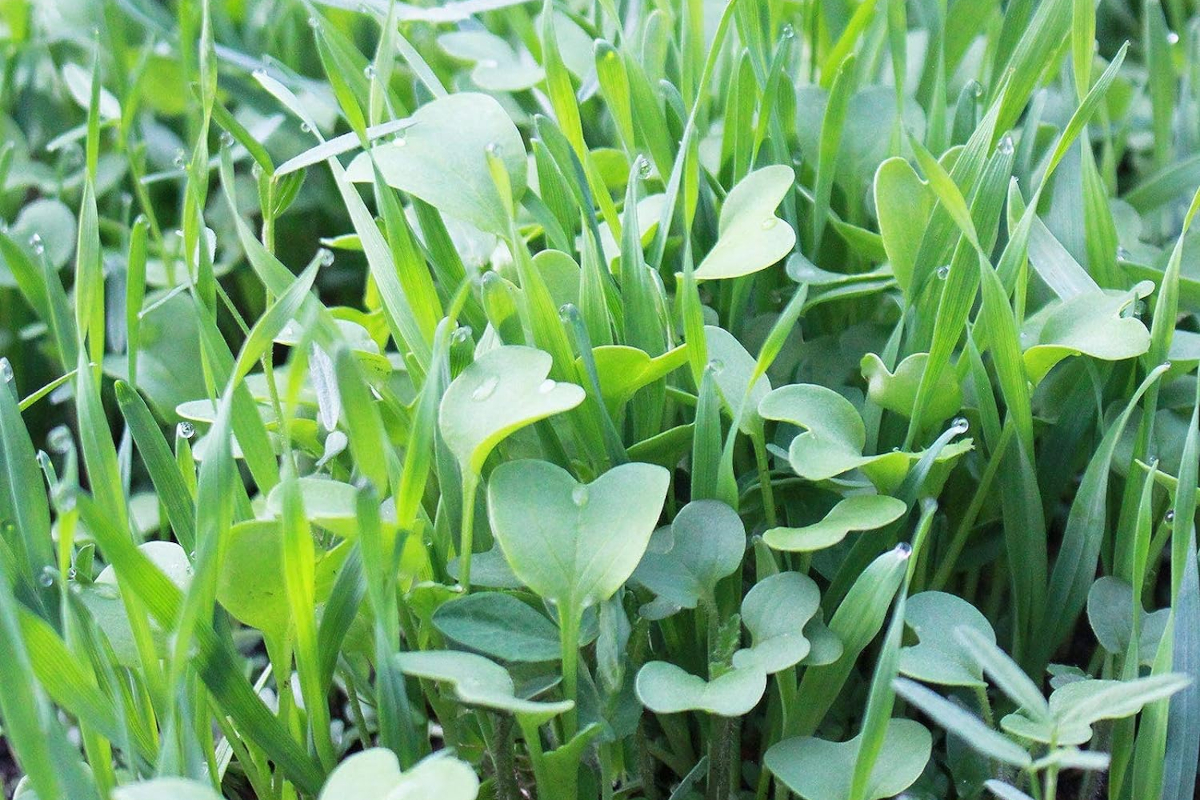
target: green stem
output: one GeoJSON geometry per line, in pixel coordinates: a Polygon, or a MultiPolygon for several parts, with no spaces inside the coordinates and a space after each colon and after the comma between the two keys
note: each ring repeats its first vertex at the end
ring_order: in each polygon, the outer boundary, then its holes
{"type": "MultiPolygon", "coordinates": [[[[562,678],[564,698],[577,703],[578,661],[578,641],[581,622],[581,612],[572,607],[560,607],[560,638],[562,661],[562,678]]],[[[568,743],[577,733],[577,710],[573,708],[562,715],[563,725],[563,741],[568,743]]]]}
{"type": "Polygon", "coordinates": [[[731,757],[733,720],[725,717],[714,716],[712,720],[709,761],[708,790],[707,794],[708,800],[728,800],[731,796],[731,757]]]}
{"type": "Polygon", "coordinates": [[[753,446],[766,522],[768,528],[773,528],[777,526],[777,515],[763,431],[761,425],[751,438],[753,446]]]}
{"type": "Polygon", "coordinates": [[[476,495],[480,476],[470,471],[463,473],[462,486],[462,518],[459,569],[459,581],[463,588],[464,594],[469,593],[471,586],[471,564],[473,545],[473,535],[476,495]]]}

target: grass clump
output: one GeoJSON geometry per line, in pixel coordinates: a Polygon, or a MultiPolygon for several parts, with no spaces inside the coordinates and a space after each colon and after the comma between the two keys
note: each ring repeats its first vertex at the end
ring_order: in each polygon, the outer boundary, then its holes
{"type": "Polygon", "coordinates": [[[1196,274],[1198,19],[1189,3],[749,0],[474,0],[445,3],[176,0],[0,4],[0,584],[0,723],[22,800],[397,800],[401,798],[591,800],[974,798],[1193,798],[1200,733],[1200,595],[1195,527],[1199,440],[1200,292],[1196,274]]]}

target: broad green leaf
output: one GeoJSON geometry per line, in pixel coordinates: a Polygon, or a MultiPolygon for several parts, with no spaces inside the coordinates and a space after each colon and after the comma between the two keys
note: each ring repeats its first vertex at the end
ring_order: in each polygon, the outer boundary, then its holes
{"type": "Polygon", "coordinates": [[[526,183],[526,152],[519,133],[504,108],[491,96],[469,92],[450,95],[431,101],[412,114],[413,125],[394,141],[373,147],[370,154],[360,154],[347,169],[347,176],[354,182],[372,182],[372,157],[388,185],[418,197],[444,213],[471,223],[482,230],[502,236],[509,235],[507,208],[523,194],[526,183]],[[501,198],[488,168],[487,155],[490,149],[501,160],[508,175],[512,199],[501,198]]]}
{"type": "Polygon", "coordinates": [[[434,797],[444,800],[473,800],[479,795],[479,781],[468,763],[447,755],[435,754],[426,758],[407,771],[401,771],[397,756],[387,748],[375,747],[354,754],[345,759],[330,775],[319,796],[319,800],[417,800],[434,797]]]}
{"type": "MultiPolygon", "coordinates": [[[[640,349],[622,345],[607,345],[594,348],[593,353],[601,390],[609,413],[615,417],[632,396],[640,389],[662,378],[688,362],[687,345],[676,347],[661,355],[653,358],[640,349]]],[[[582,372],[583,366],[582,359],[576,359],[577,366],[582,372]]]]}
{"type": "Polygon", "coordinates": [[[771,390],[770,380],[764,375],[751,382],[756,372],[756,361],[733,335],[724,329],[714,326],[704,326],[704,332],[709,368],[732,419],[736,421],[743,432],[749,434],[762,427],[758,409],[761,402],[771,390]]]}
{"type": "Polygon", "coordinates": [[[665,500],[670,474],[662,467],[641,463],[618,465],[590,483],[579,483],[566,471],[548,462],[524,460],[504,463],[492,473],[488,488],[488,508],[492,530],[516,576],[542,598],[559,606],[561,613],[577,613],[612,596],[633,573],[649,542],[665,500]]]}
{"type": "MultiPolygon", "coordinates": [[[[919,386],[929,358],[929,353],[917,353],[907,357],[890,371],[875,353],[868,353],[862,358],[861,365],[862,376],[867,382],[869,399],[886,410],[908,417],[912,416],[919,386]]],[[[959,383],[953,371],[949,369],[942,369],[923,412],[921,426],[929,427],[952,417],[962,406],[962,395],[959,383]]]]}
{"type": "MultiPolygon", "coordinates": [[[[561,654],[558,627],[548,618],[512,595],[496,592],[479,592],[443,604],[433,613],[432,622],[444,636],[466,647],[505,662],[547,662],[559,660],[561,654]]],[[[482,559],[477,559],[474,566],[479,567],[482,559]]]]}
{"type": "MultiPolygon", "coordinates": [[[[1089,590],[1087,605],[1088,620],[1101,646],[1112,655],[1124,655],[1128,650],[1134,629],[1132,588],[1120,578],[1105,576],[1098,579],[1089,590]]],[[[1167,609],[1150,612],[1143,611],[1139,605],[1140,618],[1137,628],[1139,632],[1138,652],[1144,664],[1151,663],[1161,638],[1169,623],[1171,611],[1167,609]]]]}
{"type": "Polygon", "coordinates": [[[489,454],[498,443],[517,429],[575,407],[584,400],[584,392],[580,387],[570,383],[559,383],[547,377],[554,359],[546,352],[523,346],[502,346],[485,354],[471,364],[450,384],[442,398],[439,413],[439,425],[444,440],[463,468],[479,475],[489,454]]]}
{"type": "Polygon", "coordinates": [[[738,717],[746,714],[757,705],[766,688],[766,673],[757,666],[731,669],[713,680],[707,681],[667,662],[653,661],[646,664],[639,670],[636,681],[637,698],[649,709],[660,714],[670,714],[688,711],[702,711],[719,716],[738,717]]]}
{"type": "Polygon", "coordinates": [[[733,657],[734,668],[757,668],[769,674],[775,673],[799,663],[808,656],[812,647],[806,635],[810,623],[819,612],[820,595],[816,583],[806,575],[794,572],[782,572],[763,579],[747,592],[741,607],[742,622],[752,635],[752,646],[736,652],[733,657]]]}
{"type": "MultiPolygon", "coordinates": [[[[792,440],[788,450],[788,460],[797,475],[813,481],[827,480],[859,468],[883,494],[895,491],[913,466],[921,459],[923,452],[894,451],[873,456],[862,455],[866,441],[866,429],[858,412],[846,398],[829,388],[813,384],[794,384],[774,390],[760,401],[759,413],[766,419],[790,423],[806,430],[792,440]]],[[[973,447],[970,438],[946,445],[936,456],[935,469],[942,479],[956,460],[973,447]]]]}
{"type": "Polygon", "coordinates": [[[159,800],[164,797],[170,797],[174,800],[222,800],[220,796],[207,784],[183,778],[169,777],[162,777],[118,787],[113,793],[113,800],[159,800]]]}
{"type": "Polygon", "coordinates": [[[793,528],[785,527],[772,528],[763,534],[764,541],[774,549],[793,552],[811,552],[836,545],[852,532],[875,530],[886,526],[898,519],[908,510],[906,504],[899,499],[885,495],[853,495],[840,501],[821,520],[806,526],[793,528]]]}
{"type": "Polygon", "coordinates": [[[697,280],[735,278],[761,271],[783,259],[795,246],[796,234],[790,225],[775,215],[775,209],[790,190],[795,179],[794,171],[787,165],[775,165],[752,172],[731,189],[721,210],[717,243],[695,270],[697,280]]]}
{"type": "Polygon", "coordinates": [[[874,195],[881,237],[898,284],[907,295],[912,290],[916,267],[916,261],[926,229],[921,223],[932,216],[938,198],[906,160],[896,157],[883,162],[876,172],[874,183],[874,195]]]}
{"type": "Polygon", "coordinates": [[[976,631],[988,642],[995,643],[995,634],[989,622],[975,607],[958,596],[938,591],[928,591],[912,596],[906,603],[905,622],[918,635],[919,643],[902,649],[899,668],[901,674],[924,682],[952,686],[985,687],[980,666],[956,635],[956,631],[964,626],[976,631]]]}
{"type": "Polygon", "coordinates": [[[405,675],[451,684],[457,696],[463,703],[547,720],[575,707],[571,701],[543,702],[517,697],[512,679],[507,670],[486,658],[472,653],[445,650],[444,651],[401,652],[395,656],[396,662],[405,675]]]}
{"type": "MultiPolygon", "coordinates": [[[[774,745],[766,752],[764,765],[791,790],[806,800],[845,800],[849,795],[851,781],[862,735],[844,742],[833,742],[811,737],[791,738],[774,745]]],[[[917,780],[928,762],[932,746],[932,736],[920,723],[905,719],[893,719],[888,722],[882,746],[867,784],[865,800],[878,800],[900,794],[917,780]]]]}
{"type": "Polygon", "coordinates": [[[545,71],[525,53],[519,54],[502,38],[484,30],[462,30],[442,34],[438,38],[438,44],[451,56],[474,64],[470,79],[481,89],[497,92],[514,92],[526,90],[543,80],[545,71]]]}
{"type": "Polygon", "coordinates": [[[695,608],[702,602],[710,608],[715,601],[714,592],[719,581],[736,571],[740,565],[746,548],[746,531],[737,513],[727,505],[717,500],[698,500],[688,504],[681,509],[670,527],[657,530],[632,576],[632,580],[650,589],[662,600],[680,608],[695,608]]]}
{"type": "Polygon", "coordinates": [[[1146,352],[1150,344],[1150,335],[1144,324],[1135,317],[1123,314],[1139,299],[1149,293],[1151,287],[1144,283],[1128,293],[1092,293],[1078,295],[1060,305],[1054,305],[1028,319],[1021,332],[1022,340],[1029,343],[1024,352],[1025,367],[1031,381],[1037,385],[1054,366],[1067,357],[1081,354],[1104,360],[1115,361],[1136,357],[1146,352]]]}

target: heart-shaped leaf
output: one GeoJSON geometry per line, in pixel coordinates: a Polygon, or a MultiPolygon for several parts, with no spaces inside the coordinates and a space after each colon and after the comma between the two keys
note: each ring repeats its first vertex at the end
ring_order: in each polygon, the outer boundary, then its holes
{"type": "Polygon", "coordinates": [[[413,651],[397,653],[394,657],[401,671],[406,675],[451,684],[460,701],[466,704],[499,710],[545,720],[572,709],[575,705],[572,701],[540,702],[517,697],[512,679],[507,670],[481,655],[466,652],[445,650],[441,651],[413,651]]]}
{"type": "Polygon", "coordinates": [[[761,402],[771,390],[770,381],[765,375],[757,379],[750,389],[750,381],[754,373],[756,361],[733,335],[724,329],[716,326],[704,326],[707,353],[709,358],[708,364],[731,418],[737,420],[742,431],[750,435],[762,425],[758,409],[761,402]],[[745,399],[745,409],[739,421],[738,415],[745,399]]]}
{"type": "MultiPolygon", "coordinates": [[[[682,345],[654,358],[638,348],[620,345],[594,347],[593,352],[602,395],[609,413],[616,417],[627,401],[640,389],[662,378],[687,363],[687,346],[682,345]]],[[[577,359],[576,364],[582,370],[582,359],[577,359]]]]}
{"type": "Polygon", "coordinates": [[[774,165],[748,173],[727,195],[720,214],[718,241],[694,272],[697,279],[717,279],[741,277],[766,269],[786,256],[795,245],[796,235],[792,227],[775,215],[775,210],[790,190],[795,180],[794,170],[787,165],[774,165]]]}
{"type": "MultiPolygon", "coordinates": [[[[794,384],[771,391],[759,404],[759,412],[763,418],[790,423],[806,430],[792,440],[788,453],[788,461],[798,475],[812,481],[828,480],[855,469],[860,469],[884,495],[896,489],[924,452],[896,451],[865,457],[861,452],[866,442],[866,431],[861,417],[849,400],[827,387],[811,384],[794,384]]],[[[943,480],[957,459],[973,447],[971,439],[964,439],[944,446],[936,457],[933,471],[927,481],[935,484],[943,480]]]]}
{"type": "MultiPolygon", "coordinates": [[[[885,409],[911,418],[919,386],[929,358],[929,353],[916,353],[907,357],[897,365],[895,372],[890,372],[875,353],[867,353],[861,361],[861,372],[868,385],[868,396],[870,400],[885,409]]],[[[926,403],[921,424],[926,428],[952,417],[962,407],[962,396],[959,383],[952,370],[943,369],[926,403]]]]}
{"type": "Polygon", "coordinates": [[[1076,355],[1085,355],[1104,360],[1115,361],[1136,357],[1146,352],[1150,344],[1150,335],[1144,324],[1135,317],[1122,315],[1124,311],[1152,290],[1154,285],[1144,282],[1125,293],[1088,292],[1051,306],[1031,317],[1021,331],[1021,341],[1027,344],[1024,354],[1024,365],[1030,379],[1036,386],[1054,366],[1064,359],[1076,355]]]}
{"type": "Polygon", "coordinates": [[[826,515],[823,519],[810,525],[796,528],[778,527],[764,532],[763,539],[768,545],[777,550],[797,552],[810,552],[830,547],[842,541],[850,532],[874,530],[885,526],[900,518],[907,510],[906,504],[899,499],[885,495],[853,495],[839,501],[826,515]]]}
{"type": "Polygon", "coordinates": [[[388,748],[376,747],[353,754],[340,763],[330,775],[319,796],[319,800],[422,800],[434,797],[444,800],[473,800],[478,796],[479,781],[471,767],[463,761],[441,754],[435,754],[422,760],[406,772],[402,772],[396,755],[388,748]]]}
{"type": "Polygon", "coordinates": [[[937,591],[926,591],[910,597],[905,606],[905,622],[919,637],[920,643],[901,649],[899,673],[924,682],[953,686],[986,687],[981,667],[956,634],[957,629],[965,626],[979,632],[985,640],[994,644],[997,638],[989,622],[973,605],[954,595],[937,591]]]}
{"type": "Polygon", "coordinates": [[[874,196],[881,237],[897,282],[906,295],[910,295],[915,279],[916,260],[926,229],[926,223],[931,218],[937,201],[935,193],[919,176],[905,158],[893,157],[880,164],[874,179],[874,196]]]}
{"type": "MultiPolygon", "coordinates": [[[[862,734],[844,742],[832,742],[812,737],[797,737],[780,742],[766,751],[765,762],[766,767],[791,790],[806,800],[845,800],[849,796],[862,734]]],[[[898,795],[915,782],[925,768],[931,753],[932,737],[926,728],[917,722],[905,719],[891,719],[887,723],[883,741],[866,787],[865,800],[877,800],[898,795]]]]}
{"type": "Polygon", "coordinates": [[[666,714],[688,711],[702,711],[719,716],[739,717],[753,709],[762,697],[766,687],[766,673],[757,667],[735,668],[710,681],[688,673],[676,665],[660,661],[646,663],[639,671],[635,683],[638,697],[645,707],[657,713],[666,714]]]}
{"type": "MultiPolygon", "coordinates": [[[[449,215],[467,221],[484,231],[504,236],[509,234],[508,207],[523,194],[526,184],[527,154],[519,132],[507,113],[497,100],[486,94],[463,92],[448,95],[429,102],[411,115],[414,123],[396,140],[373,147],[371,153],[388,185],[416,196],[449,215]],[[508,174],[513,196],[511,200],[501,199],[488,167],[487,154],[490,149],[502,162],[508,174]]],[[[370,157],[364,153],[355,158],[346,170],[351,181],[370,183],[374,178],[370,157]]]]}
{"type": "Polygon", "coordinates": [[[714,589],[720,580],[736,571],[741,563],[746,546],[746,531],[738,514],[726,504],[715,500],[702,500],[689,503],[680,510],[670,528],[657,531],[654,538],[665,546],[648,549],[633,574],[633,580],[648,588],[665,601],[679,608],[694,608],[701,602],[712,605],[714,589]]]}
{"type": "Polygon", "coordinates": [[[114,789],[112,795],[113,800],[161,800],[168,797],[174,800],[222,800],[220,796],[207,784],[179,777],[162,777],[121,786],[114,789]]]}
{"type": "MultiPolygon", "coordinates": [[[[317,477],[307,477],[297,480],[307,518],[313,524],[324,528],[345,539],[357,538],[358,531],[357,498],[358,491],[351,484],[317,477]]],[[[265,512],[276,519],[282,515],[283,502],[281,486],[276,486],[267,497],[265,512]]],[[[388,502],[380,506],[381,522],[385,530],[394,534],[397,529],[394,503],[388,502]]]]}
{"type": "MultiPolygon", "coordinates": [[[[1100,644],[1112,655],[1124,655],[1127,651],[1132,635],[1134,602],[1130,585],[1119,578],[1105,576],[1097,580],[1090,589],[1087,604],[1087,613],[1090,624],[1100,644]]],[[[1170,609],[1161,609],[1154,612],[1140,611],[1139,640],[1139,653],[1143,664],[1151,664],[1157,651],[1159,642],[1170,620],[1170,609]]]]}
{"type": "MultiPolygon", "coordinates": [[[[250,520],[233,525],[228,533],[217,583],[217,597],[223,607],[236,619],[269,635],[282,638],[288,636],[293,623],[294,610],[287,596],[284,574],[283,534],[279,523],[274,520],[250,520]]],[[[319,603],[328,596],[338,572],[348,552],[348,546],[343,546],[321,555],[316,566],[314,599],[319,603]]]]}
{"type": "Polygon", "coordinates": [[[490,526],[516,576],[542,598],[558,605],[561,613],[577,613],[612,596],[631,575],[645,551],[665,501],[670,474],[660,466],[634,462],[615,467],[588,484],[579,483],[565,470],[549,462],[522,460],[501,464],[491,475],[488,490],[490,526]]]}
{"type": "Polygon", "coordinates": [[[520,428],[575,407],[584,399],[584,391],[577,385],[557,382],[547,377],[554,359],[544,351],[522,346],[502,346],[483,355],[464,369],[447,388],[440,405],[439,422],[443,438],[464,469],[479,474],[487,457],[498,442],[520,428]]]}
{"type": "Polygon", "coordinates": [[[558,660],[561,654],[558,627],[547,617],[511,595],[498,592],[479,592],[442,604],[433,615],[432,620],[437,629],[449,639],[486,655],[508,662],[546,662],[558,660]]]}
{"type": "Polygon", "coordinates": [[[447,53],[456,58],[475,63],[470,78],[479,88],[494,92],[514,92],[526,90],[540,82],[545,77],[542,68],[529,57],[519,56],[505,39],[484,30],[462,30],[442,34],[438,38],[438,43],[447,53]]]}
{"type": "Polygon", "coordinates": [[[768,577],[759,582],[746,594],[741,607],[742,622],[752,635],[752,646],[734,653],[733,663],[736,668],[757,668],[769,674],[791,667],[803,660],[810,653],[811,645],[804,632],[820,608],[820,594],[816,583],[808,576],[795,572],[783,572],[768,577]]]}

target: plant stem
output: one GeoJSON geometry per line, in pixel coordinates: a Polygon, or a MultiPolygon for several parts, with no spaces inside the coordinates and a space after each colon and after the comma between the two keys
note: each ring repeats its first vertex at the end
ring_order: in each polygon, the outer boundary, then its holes
{"type": "Polygon", "coordinates": [[[459,581],[463,588],[464,594],[469,593],[471,586],[471,562],[473,546],[473,534],[476,496],[479,480],[479,476],[473,472],[464,472],[462,480],[462,517],[459,564],[459,581]]]}
{"type": "Polygon", "coordinates": [[[764,439],[764,435],[761,427],[751,436],[758,473],[759,483],[764,510],[766,524],[769,529],[777,526],[777,514],[764,439]]]}
{"type": "Polygon", "coordinates": [[[494,725],[494,734],[491,741],[490,754],[495,773],[497,800],[520,800],[521,796],[518,784],[513,756],[514,747],[513,734],[513,719],[511,715],[497,713],[493,715],[494,725]]]}
{"type": "Polygon", "coordinates": [[[708,800],[727,800],[731,795],[731,758],[733,719],[713,715],[710,736],[708,788],[707,795],[708,800]]]}
{"type": "MultiPolygon", "coordinates": [[[[582,613],[574,608],[562,607],[560,611],[560,638],[562,662],[562,681],[564,698],[577,703],[578,657],[578,640],[582,613]]],[[[564,742],[570,741],[575,735],[577,730],[577,710],[573,708],[562,715],[563,724],[564,742]]]]}

